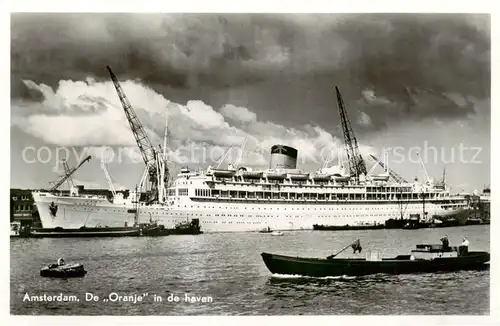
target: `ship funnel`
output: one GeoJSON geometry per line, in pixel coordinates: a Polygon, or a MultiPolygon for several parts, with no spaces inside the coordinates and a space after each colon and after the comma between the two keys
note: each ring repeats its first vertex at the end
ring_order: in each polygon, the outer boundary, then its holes
{"type": "Polygon", "coordinates": [[[297,159],[298,153],[297,149],[284,145],[274,145],[271,149],[270,169],[296,169],[297,165],[297,159]]]}

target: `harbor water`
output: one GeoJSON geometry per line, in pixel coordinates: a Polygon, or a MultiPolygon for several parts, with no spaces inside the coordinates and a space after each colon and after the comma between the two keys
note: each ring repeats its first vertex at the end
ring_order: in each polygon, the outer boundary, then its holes
{"type": "MultiPolygon", "coordinates": [[[[412,230],[321,231],[305,231],[287,232],[282,236],[257,233],[228,233],[158,237],[90,238],[79,239],[49,238],[10,238],[11,264],[11,314],[18,315],[294,315],[411,314],[424,315],[489,314],[489,271],[464,271],[449,273],[386,276],[377,275],[354,278],[304,278],[270,275],[260,256],[261,251],[299,256],[325,257],[338,251],[356,239],[360,239],[364,251],[358,257],[364,257],[367,250],[378,250],[384,258],[408,253],[419,243],[438,243],[442,235],[448,235],[451,245],[459,245],[464,235],[470,240],[470,251],[490,251],[490,231],[488,224],[462,227],[412,230]],[[88,273],[84,278],[56,279],[39,277],[41,266],[56,262],[59,257],[64,257],[67,263],[76,262],[83,263],[88,273]]],[[[353,257],[352,250],[347,250],[338,257],[353,257]]]]}

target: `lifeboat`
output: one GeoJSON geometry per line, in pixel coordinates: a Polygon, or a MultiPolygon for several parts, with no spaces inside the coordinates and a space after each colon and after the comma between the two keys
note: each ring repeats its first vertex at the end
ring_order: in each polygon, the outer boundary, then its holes
{"type": "Polygon", "coordinates": [[[224,177],[226,178],[235,176],[236,170],[232,169],[231,170],[227,169],[212,169],[211,172],[215,177],[224,177]]]}
{"type": "Polygon", "coordinates": [[[390,177],[388,174],[380,174],[378,175],[373,176],[370,178],[374,181],[388,181],[390,177]]]}
{"type": "Polygon", "coordinates": [[[243,175],[243,178],[258,179],[262,178],[263,176],[263,172],[253,171],[240,171],[242,177],[243,175]]]}
{"type": "Polygon", "coordinates": [[[280,180],[285,179],[287,175],[286,173],[278,172],[268,172],[267,171],[266,176],[269,179],[276,180],[280,180]]]}
{"type": "Polygon", "coordinates": [[[332,175],[330,174],[313,174],[312,177],[313,180],[322,181],[326,181],[331,179],[332,175]]]}
{"type": "Polygon", "coordinates": [[[333,176],[333,179],[338,182],[348,182],[350,180],[350,176],[346,176],[337,175],[333,176]]]}
{"type": "Polygon", "coordinates": [[[295,174],[290,174],[288,175],[290,179],[295,180],[305,180],[309,179],[310,174],[308,173],[293,173],[295,174]]]}

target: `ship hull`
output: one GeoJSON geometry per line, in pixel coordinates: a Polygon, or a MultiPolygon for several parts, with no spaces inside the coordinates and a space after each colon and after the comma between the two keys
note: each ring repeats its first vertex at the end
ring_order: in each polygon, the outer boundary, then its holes
{"type": "MultiPolygon", "coordinates": [[[[390,218],[399,218],[401,214],[400,205],[396,202],[352,203],[332,201],[315,201],[300,203],[275,202],[263,200],[259,201],[239,201],[227,202],[206,200],[202,201],[193,200],[189,197],[183,197],[169,205],[143,206],[139,207],[137,217],[140,223],[155,221],[159,224],[163,224],[167,228],[172,228],[179,223],[189,221],[195,218],[199,218],[201,229],[205,232],[235,232],[258,231],[268,227],[274,230],[312,230],[314,224],[319,224],[335,226],[352,225],[383,224],[390,218]]],[[[79,228],[83,226],[90,227],[120,227],[133,225],[136,217],[134,204],[113,204],[104,198],[74,197],[57,196],[46,193],[33,193],[43,228],[79,228]],[[53,205],[57,205],[57,211],[51,210],[53,205]]],[[[438,205],[426,203],[426,211],[430,217],[436,215],[446,218],[460,218],[469,214],[465,208],[449,209],[443,209],[438,205]]],[[[422,204],[416,203],[407,205],[405,212],[405,216],[422,212],[422,204]]]]}
{"type": "Polygon", "coordinates": [[[293,275],[316,277],[361,276],[375,274],[396,274],[431,273],[443,271],[453,271],[466,270],[485,269],[490,267],[486,263],[490,261],[490,254],[486,252],[469,252],[463,256],[448,258],[437,258],[430,260],[421,259],[411,260],[409,255],[402,255],[389,259],[384,259],[376,261],[372,261],[364,259],[341,259],[337,258],[331,259],[305,258],[263,253],[261,255],[266,266],[272,274],[293,275]]]}

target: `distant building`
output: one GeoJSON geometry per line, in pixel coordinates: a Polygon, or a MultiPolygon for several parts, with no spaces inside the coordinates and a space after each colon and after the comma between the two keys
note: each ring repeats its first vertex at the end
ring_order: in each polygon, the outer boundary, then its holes
{"type": "Polygon", "coordinates": [[[10,216],[11,223],[13,221],[17,221],[21,223],[21,226],[29,225],[34,226],[41,226],[39,217],[37,209],[31,194],[31,190],[27,189],[11,189],[10,192],[10,216]]]}

